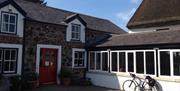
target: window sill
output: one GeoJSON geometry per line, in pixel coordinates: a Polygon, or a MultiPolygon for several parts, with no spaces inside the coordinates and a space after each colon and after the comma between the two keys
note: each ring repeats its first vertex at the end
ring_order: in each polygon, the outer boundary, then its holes
{"type": "Polygon", "coordinates": [[[18,35],[14,34],[12,34],[0,33],[0,36],[4,36],[13,37],[20,37],[18,35]]]}
{"type": "Polygon", "coordinates": [[[73,69],[86,69],[86,67],[73,67],[73,69]]]}

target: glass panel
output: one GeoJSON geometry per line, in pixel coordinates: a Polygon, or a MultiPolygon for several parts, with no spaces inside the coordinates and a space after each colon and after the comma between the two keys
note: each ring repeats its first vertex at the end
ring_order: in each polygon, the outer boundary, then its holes
{"type": "Polygon", "coordinates": [[[5,50],[5,60],[10,60],[10,50],[5,50]]]}
{"type": "Polygon", "coordinates": [[[5,14],[3,14],[4,23],[5,21],[7,23],[9,20],[9,15],[5,14]]]}
{"type": "Polygon", "coordinates": [[[3,66],[4,70],[5,71],[9,71],[9,67],[10,63],[9,61],[5,61],[4,64],[4,68],[3,66]]]}
{"type": "Polygon", "coordinates": [[[90,58],[89,56],[90,60],[89,59],[90,63],[90,69],[93,70],[95,69],[95,59],[94,61],[95,57],[95,53],[94,52],[90,52],[90,56],[89,54],[90,58]]]}
{"type": "Polygon", "coordinates": [[[11,24],[9,26],[9,32],[15,32],[15,25],[11,24]]]}
{"type": "Polygon", "coordinates": [[[117,60],[117,52],[112,52],[112,56],[111,54],[112,58],[112,61],[111,59],[112,63],[111,65],[112,71],[116,71],[116,73],[118,68],[117,67],[118,58],[117,60]]]}
{"type": "Polygon", "coordinates": [[[50,61],[50,50],[46,49],[46,55],[45,56],[46,60],[44,61],[50,61]]]}
{"type": "Polygon", "coordinates": [[[108,53],[102,53],[102,70],[104,71],[108,71],[108,53]]]}
{"type": "Polygon", "coordinates": [[[11,15],[10,18],[10,23],[11,23],[15,24],[16,18],[16,17],[11,15]]]}
{"type": "Polygon", "coordinates": [[[96,53],[96,70],[100,70],[101,68],[100,64],[101,62],[101,54],[100,53],[96,53]]]}
{"type": "Polygon", "coordinates": [[[16,50],[11,50],[11,60],[16,60],[16,50]]]}
{"type": "Polygon", "coordinates": [[[168,51],[161,51],[160,54],[160,71],[161,73],[159,74],[164,75],[170,76],[170,52],[168,51]]]}
{"type": "Polygon", "coordinates": [[[146,52],[146,74],[155,74],[155,65],[154,60],[155,62],[154,52],[146,52]]]}
{"type": "Polygon", "coordinates": [[[125,56],[125,52],[120,52],[119,55],[119,71],[122,72],[126,72],[126,65],[125,56]]]}
{"type": "Polygon", "coordinates": [[[144,52],[136,52],[136,72],[139,73],[144,73],[144,52]]]}
{"type": "Polygon", "coordinates": [[[10,71],[15,71],[16,67],[16,62],[15,61],[11,61],[10,64],[10,71]]]}
{"type": "Polygon", "coordinates": [[[8,24],[3,24],[3,31],[8,32],[8,24]]]}
{"type": "Polygon", "coordinates": [[[133,54],[135,53],[128,53],[128,72],[134,72],[134,55],[133,54]]]}
{"type": "Polygon", "coordinates": [[[3,52],[2,54],[2,49],[0,49],[0,61],[2,61],[2,56],[3,52]]]}
{"type": "Polygon", "coordinates": [[[173,57],[174,65],[173,63],[174,67],[174,75],[179,76],[180,76],[180,52],[173,52],[173,57]]]}

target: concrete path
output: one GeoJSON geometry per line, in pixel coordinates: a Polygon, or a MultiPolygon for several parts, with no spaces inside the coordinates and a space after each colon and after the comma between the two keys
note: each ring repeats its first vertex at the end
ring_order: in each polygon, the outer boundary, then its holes
{"type": "Polygon", "coordinates": [[[40,87],[35,89],[29,90],[27,91],[118,91],[120,90],[115,90],[106,88],[91,86],[56,86],[52,85],[54,86],[50,86],[40,87]]]}

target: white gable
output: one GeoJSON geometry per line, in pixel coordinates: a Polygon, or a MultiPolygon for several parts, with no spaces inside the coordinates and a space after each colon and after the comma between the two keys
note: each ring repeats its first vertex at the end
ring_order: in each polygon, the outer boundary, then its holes
{"type": "Polygon", "coordinates": [[[66,41],[71,41],[72,35],[71,37],[72,32],[71,34],[72,29],[71,25],[73,24],[77,24],[81,25],[81,31],[80,36],[81,34],[80,39],[80,41],[84,43],[85,43],[85,27],[78,19],[74,19],[74,20],[68,23],[67,31],[66,35],[67,33],[66,37],[66,41]]]}
{"type": "MultiPolygon", "coordinates": [[[[24,23],[24,18],[25,18],[16,8],[9,4],[10,5],[8,5],[4,7],[0,8],[0,11],[1,15],[3,11],[4,12],[14,13],[18,15],[17,20],[18,18],[17,23],[17,34],[19,37],[23,37],[24,23]]],[[[1,21],[1,20],[0,19],[0,21],[1,21]]]]}

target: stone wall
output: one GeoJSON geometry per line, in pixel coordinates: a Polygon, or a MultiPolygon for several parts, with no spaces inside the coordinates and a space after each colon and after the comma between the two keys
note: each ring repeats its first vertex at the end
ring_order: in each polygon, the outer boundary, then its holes
{"type": "MultiPolygon", "coordinates": [[[[32,21],[27,21],[25,27],[25,56],[24,67],[25,72],[30,71],[35,71],[36,57],[36,50],[37,44],[57,45],[61,45],[62,47],[62,66],[63,68],[67,68],[73,71],[76,75],[81,76],[85,75],[84,74],[85,69],[72,69],[72,48],[80,48],[84,49],[86,44],[78,41],[73,41],[67,42],[66,39],[66,26],[51,24],[43,23],[32,21]]],[[[103,35],[107,33],[104,33],[96,31],[86,30],[86,37],[87,42],[86,43],[89,44],[88,42],[94,42],[103,38],[108,35],[103,35]]]]}

